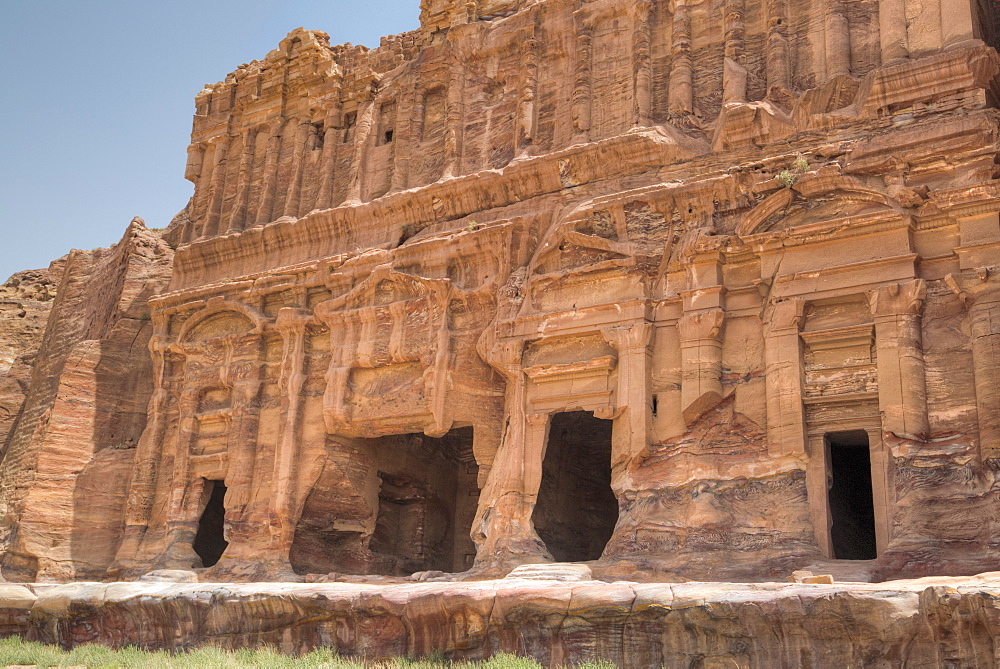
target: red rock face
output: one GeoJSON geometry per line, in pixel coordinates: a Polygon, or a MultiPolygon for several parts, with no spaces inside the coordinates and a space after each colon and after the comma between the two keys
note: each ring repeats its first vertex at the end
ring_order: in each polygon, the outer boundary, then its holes
{"type": "Polygon", "coordinates": [[[5,444],[11,428],[19,416],[30,381],[31,370],[44,334],[46,324],[61,273],[62,260],[58,260],[47,270],[32,270],[16,273],[0,289],[0,444],[5,444]]]}
{"type": "Polygon", "coordinates": [[[135,448],[146,422],[146,406],[154,386],[146,343],[152,330],[146,299],[164,288],[169,275],[172,250],[137,219],[115,248],[73,252],[66,258],[46,329],[32,369],[30,386],[22,409],[9,434],[0,472],[0,503],[2,507],[3,577],[13,580],[62,580],[103,578],[121,538],[123,512],[135,448]]]}
{"type": "Polygon", "coordinates": [[[767,580],[807,567],[857,579],[976,573],[992,566],[1000,535],[996,473],[1000,447],[1000,189],[993,4],[899,0],[792,3],[544,0],[422,4],[421,29],[384,40],[379,49],[330,45],[322,32],[295,30],[274,51],[199,93],[187,172],[196,194],[162,239],[135,229],[113,252],[71,255],[27,398],[0,473],[8,579],[131,578],[158,569],[198,570],[202,579],[261,580],[455,573],[471,578],[501,575],[526,562],[589,561],[600,578],[767,580]]]}

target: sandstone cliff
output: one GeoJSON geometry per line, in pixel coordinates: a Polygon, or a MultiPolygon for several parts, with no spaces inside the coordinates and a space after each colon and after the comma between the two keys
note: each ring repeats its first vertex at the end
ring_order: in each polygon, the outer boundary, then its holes
{"type": "Polygon", "coordinates": [[[147,344],[151,330],[147,300],[164,286],[169,276],[172,250],[136,218],[118,244],[109,249],[74,251],[61,262],[58,289],[31,371],[23,408],[13,423],[0,467],[0,541],[5,555],[1,567],[5,578],[15,580],[101,578],[117,546],[134,450],[146,422],[146,406],[153,388],[147,344]]]}
{"type": "Polygon", "coordinates": [[[20,414],[29,385],[32,367],[35,363],[64,263],[61,258],[45,270],[30,270],[17,273],[0,287],[0,447],[5,446],[11,429],[20,414]]]}
{"type": "Polygon", "coordinates": [[[334,647],[343,655],[373,659],[438,655],[453,659],[479,659],[501,651],[531,656],[547,667],[575,666],[584,661],[606,660],[625,668],[826,669],[854,667],[933,669],[944,667],[995,667],[1000,659],[994,640],[1000,632],[1000,580],[996,573],[970,579],[928,579],[877,584],[818,585],[769,583],[755,585],[707,583],[665,584],[578,582],[514,579],[463,584],[434,583],[387,586],[336,584],[193,584],[151,583],[0,586],[0,630],[67,647],[90,642],[121,646],[134,643],[146,648],[188,648],[211,644],[233,649],[268,644],[288,653],[303,653],[319,645],[334,647]]]}
{"type": "Polygon", "coordinates": [[[694,1],[427,0],[418,30],[384,39],[377,49],[331,44],[323,31],[295,29],[274,50],[199,92],[186,173],[196,192],[165,238],[179,245],[168,277],[166,246],[141,265],[126,250],[70,257],[29,393],[0,472],[5,574],[13,578],[136,577],[155,569],[197,570],[201,579],[302,579],[331,573],[391,577],[422,571],[496,577],[523,563],[589,562],[601,578],[761,580],[812,565],[865,580],[977,572],[993,568],[1000,534],[1000,389],[1000,114],[995,3],[931,0],[694,1]],[[145,266],[150,277],[140,297],[116,294],[141,281],[145,266]],[[106,500],[90,494],[97,479],[114,482],[106,500]],[[87,501],[78,512],[66,490],[87,501]]]}

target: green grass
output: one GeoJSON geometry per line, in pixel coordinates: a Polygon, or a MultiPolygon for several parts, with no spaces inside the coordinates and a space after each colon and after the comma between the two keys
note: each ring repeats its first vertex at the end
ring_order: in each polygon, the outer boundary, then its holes
{"type": "MultiPolygon", "coordinates": [[[[57,647],[34,642],[27,642],[17,636],[0,640],[0,667],[11,665],[23,665],[45,667],[85,667],[89,669],[244,668],[389,669],[540,669],[540,665],[533,660],[506,654],[498,654],[488,660],[479,662],[455,663],[439,659],[414,660],[401,659],[384,662],[369,662],[340,658],[333,649],[322,648],[300,657],[287,656],[269,648],[229,651],[213,647],[207,647],[174,654],[164,651],[145,651],[133,646],[115,650],[99,645],[83,645],[66,652],[57,647]]],[[[589,663],[580,666],[587,669],[613,669],[614,665],[602,663],[589,663]]]]}

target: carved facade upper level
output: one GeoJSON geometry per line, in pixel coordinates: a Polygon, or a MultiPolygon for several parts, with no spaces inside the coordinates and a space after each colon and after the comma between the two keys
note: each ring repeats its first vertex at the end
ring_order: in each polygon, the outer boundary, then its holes
{"type": "MultiPolygon", "coordinates": [[[[379,48],[330,46],[326,33],[296,29],[265,59],[248,64],[199,93],[186,177],[196,184],[181,243],[222,235],[346,204],[357,204],[452,177],[502,169],[515,162],[610,138],[637,128],[660,128],[704,153],[778,142],[803,131],[842,124],[851,118],[876,116],[910,99],[890,76],[867,76],[877,68],[993,37],[988,7],[963,0],[944,12],[942,0],[921,3],[918,20],[906,0],[812,0],[806,4],[775,0],[646,0],[624,3],[607,0],[439,1],[423,2],[419,30],[385,39],[379,48]]],[[[959,62],[944,67],[958,91],[972,74],[959,62]]],[[[941,94],[942,69],[935,65],[935,95],[941,94]]]]}

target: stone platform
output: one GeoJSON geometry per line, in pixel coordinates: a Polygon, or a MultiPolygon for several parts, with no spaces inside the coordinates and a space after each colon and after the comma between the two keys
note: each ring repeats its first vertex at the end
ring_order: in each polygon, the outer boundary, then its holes
{"type": "Polygon", "coordinates": [[[455,659],[478,659],[503,650],[532,656],[547,666],[570,666],[589,659],[604,658],[624,667],[996,667],[1000,662],[1000,571],[974,577],[917,579],[876,584],[732,583],[651,583],[544,580],[530,577],[476,582],[436,582],[389,585],[345,584],[130,582],[126,583],[10,584],[0,585],[0,633],[69,646],[91,642],[118,646],[132,643],[147,648],[187,648],[210,644],[231,648],[269,644],[289,653],[302,653],[318,645],[333,645],[343,654],[373,659],[438,654],[455,659]]]}

